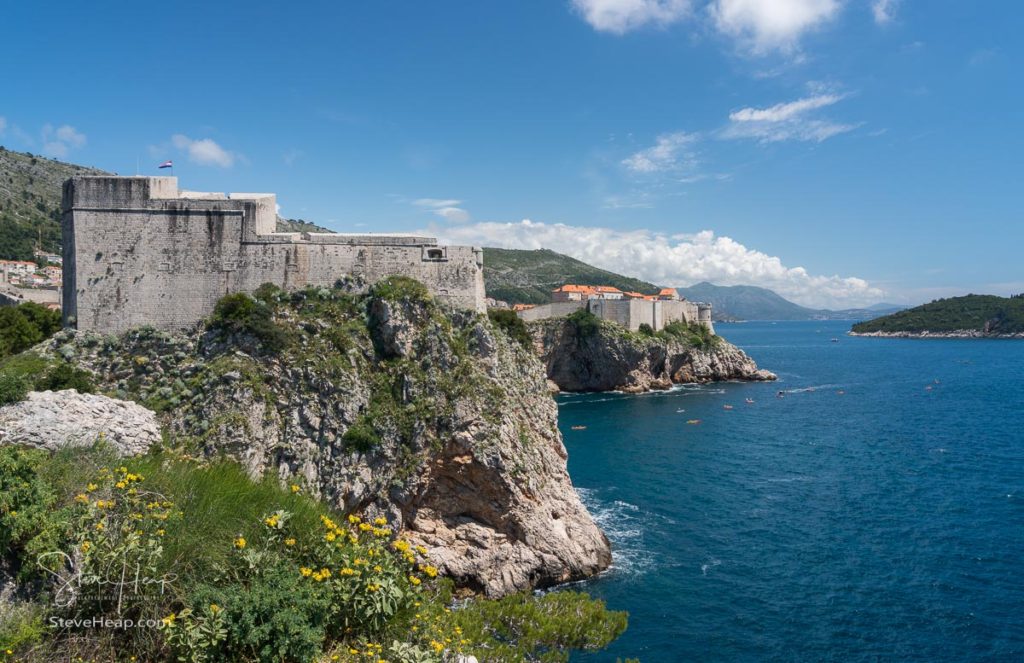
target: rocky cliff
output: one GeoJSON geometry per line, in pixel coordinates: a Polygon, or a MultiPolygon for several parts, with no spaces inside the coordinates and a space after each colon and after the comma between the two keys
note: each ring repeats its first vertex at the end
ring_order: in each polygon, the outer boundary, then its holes
{"type": "Polygon", "coordinates": [[[696,334],[675,336],[671,334],[646,335],[630,332],[615,324],[595,321],[582,326],[568,318],[542,320],[528,324],[535,351],[546,368],[548,378],[558,389],[568,391],[608,391],[641,392],[671,388],[672,384],[738,380],[764,381],[777,379],[771,372],[759,369],[753,359],[737,347],[717,336],[696,334]]]}
{"type": "Polygon", "coordinates": [[[389,282],[369,296],[353,295],[340,286],[287,293],[274,289],[262,293],[259,301],[220,311],[220,319],[185,336],[142,329],[118,337],[60,331],[41,352],[90,370],[107,395],[142,403],[159,413],[167,447],[186,453],[237,458],[252,474],[270,474],[295,483],[345,511],[384,515],[413,541],[427,547],[440,568],[461,586],[491,596],[583,578],[606,568],[610,562],[609,543],[578,499],[566,471],[566,452],[556,425],[557,409],[547,390],[543,368],[534,356],[478,315],[441,309],[421,289],[389,282]]]}

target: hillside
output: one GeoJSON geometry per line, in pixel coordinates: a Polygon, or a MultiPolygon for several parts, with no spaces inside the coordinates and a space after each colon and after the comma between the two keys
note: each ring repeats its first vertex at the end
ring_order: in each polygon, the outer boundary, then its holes
{"type": "Polygon", "coordinates": [[[511,303],[529,303],[538,304],[550,302],[552,289],[567,283],[575,283],[613,286],[625,291],[634,291],[650,294],[657,292],[659,287],[651,283],[597,268],[575,259],[547,249],[527,250],[484,248],[484,274],[487,296],[511,303]]]}
{"type": "Polygon", "coordinates": [[[43,250],[60,253],[60,213],[62,185],[65,180],[76,175],[101,175],[106,173],[97,169],[68,164],[36,155],[11,151],[0,147],[0,259],[32,260],[37,242],[43,250]]]}
{"type": "MultiPolygon", "coordinates": [[[[40,156],[7,150],[0,146],[0,259],[31,260],[37,243],[43,250],[60,254],[61,249],[60,224],[62,185],[66,179],[76,176],[110,174],[99,169],[71,164],[40,156]]],[[[277,230],[283,232],[332,232],[327,229],[307,221],[278,218],[277,230]]]]}
{"type": "Polygon", "coordinates": [[[1024,334],[1024,295],[1017,295],[1007,298],[991,295],[970,295],[938,300],[911,309],[853,325],[852,332],[859,334],[934,334],[972,332],[982,336],[1001,336],[1024,334]]]}

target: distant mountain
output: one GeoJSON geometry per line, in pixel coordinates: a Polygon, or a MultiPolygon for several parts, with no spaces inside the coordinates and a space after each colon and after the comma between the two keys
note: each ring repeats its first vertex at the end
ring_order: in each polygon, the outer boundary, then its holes
{"type": "Polygon", "coordinates": [[[547,249],[527,250],[484,248],[484,277],[487,296],[511,303],[529,303],[538,304],[550,302],[552,290],[567,283],[572,283],[613,286],[625,291],[634,291],[652,295],[661,289],[654,284],[594,267],[583,262],[547,249]]]}
{"type": "Polygon", "coordinates": [[[991,295],[971,295],[942,299],[913,308],[853,325],[852,330],[856,333],[903,333],[916,334],[924,332],[939,333],[974,331],[984,335],[998,336],[1024,333],[1024,294],[1007,298],[991,295]]]}
{"type": "Polygon", "coordinates": [[[714,320],[772,320],[785,321],[808,320],[866,320],[898,310],[903,307],[886,304],[878,304],[869,308],[840,310],[814,309],[802,306],[787,300],[771,290],[755,286],[719,286],[706,282],[702,282],[687,288],[676,288],[680,295],[690,300],[712,303],[714,320]]]}
{"type": "MultiPolygon", "coordinates": [[[[60,254],[61,247],[61,231],[60,227],[62,186],[64,181],[74,176],[111,174],[99,169],[71,164],[32,154],[11,151],[0,146],[0,259],[32,260],[37,245],[43,250],[60,254]]],[[[304,221],[278,218],[277,230],[283,232],[332,232],[315,224],[304,221]]]]}

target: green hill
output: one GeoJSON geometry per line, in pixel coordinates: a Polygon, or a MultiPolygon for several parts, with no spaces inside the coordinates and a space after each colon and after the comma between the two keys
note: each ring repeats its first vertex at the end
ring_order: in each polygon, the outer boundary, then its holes
{"type": "Polygon", "coordinates": [[[702,282],[690,287],[677,289],[680,295],[691,301],[707,302],[712,304],[715,318],[722,320],[736,319],[743,320],[811,320],[817,311],[796,304],[787,300],[770,290],[754,286],[719,286],[706,282],[702,282]]]}
{"type": "Polygon", "coordinates": [[[62,185],[65,180],[76,175],[103,175],[103,171],[61,162],[36,155],[11,151],[0,147],[0,259],[32,260],[36,244],[44,251],[61,253],[60,224],[62,185]]]}
{"type": "Polygon", "coordinates": [[[572,283],[613,286],[625,291],[634,291],[649,294],[655,294],[660,288],[654,284],[594,267],[583,262],[547,249],[527,250],[484,248],[484,277],[487,296],[513,304],[518,303],[541,304],[551,302],[551,290],[567,283],[572,283]]]}
{"type": "Polygon", "coordinates": [[[991,295],[970,295],[938,300],[907,310],[853,325],[852,331],[856,333],[886,332],[891,333],[905,332],[910,333],[931,332],[935,333],[974,330],[993,335],[1024,333],[1024,295],[1017,295],[1007,298],[991,295]]]}

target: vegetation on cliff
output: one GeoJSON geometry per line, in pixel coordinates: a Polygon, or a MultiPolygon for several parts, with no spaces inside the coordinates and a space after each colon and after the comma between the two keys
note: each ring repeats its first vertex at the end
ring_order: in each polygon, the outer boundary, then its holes
{"type": "Polygon", "coordinates": [[[534,346],[545,366],[548,377],[558,388],[569,391],[607,391],[616,390],[635,392],[669,388],[672,384],[732,380],[773,380],[776,376],[758,368],[754,361],[742,351],[713,333],[704,325],[673,322],[656,332],[648,325],[642,325],[639,331],[633,332],[613,322],[602,320],[583,309],[563,318],[554,318],[528,323],[534,346]]]}
{"type": "Polygon", "coordinates": [[[625,291],[634,291],[649,294],[657,293],[660,288],[653,284],[597,268],[575,259],[547,249],[527,250],[484,248],[484,277],[487,296],[513,304],[518,303],[541,304],[551,302],[551,290],[567,283],[576,283],[613,286],[625,291]]]}
{"type": "Polygon", "coordinates": [[[990,295],[970,295],[936,300],[930,303],[883,317],[853,325],[853,333],[903,333],[916,334],[925,332],[938,333],[949,333],[967,331],[994,336],[1024,333],[1024,295],[1017,295],[1007,298],[990,295]]]}
{"type": "Polygon", "coordinates": [[[17,597],[0,605],[0,650],[19,660],[243,662],[325,661],[452,661],[460,652],[487,661],[567,661],[569,651],[601,649],[625,629],[626,617],[579,593],[561,592],[537,598],[521,593],[498,601],[472,601],[453,608],[451,582],[441,578],[427,550],[402,537],[384,517],[366,519],[336,512],[310,496],[308,486],[299,478],[283,485],[273,480],[252,481],[238,465],[225,461],[201,462],[164,453],[119,460],[101,443],[90,449],[66,450],[51,456],[37,449],[0,447],[0,573],[19,580],[17,597]],[[79,620],[110,620],[105,627],[88,627],[79,620]],[[142,627],[117,628],[128,620],[142,627]]]}

